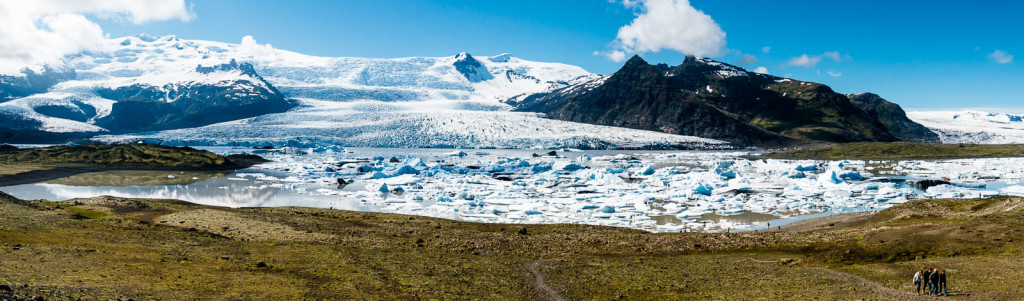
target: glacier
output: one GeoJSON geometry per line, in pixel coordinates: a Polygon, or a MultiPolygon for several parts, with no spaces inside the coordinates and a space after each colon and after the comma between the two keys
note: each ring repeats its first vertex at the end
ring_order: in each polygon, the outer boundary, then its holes
{"type": "Polygon", "coordinates": [[[960,111],[913,111],[907,112],[907,117],[923,125],[939,135],[942,143],[991,144],[1019,144],[1024,143],[1024,115],[1020,115],[1001,113],[993,113],[974,110],[962,110],[960,111]]]}
{"type": "MultiPolygon", "coordinates": [[[[153,142],[176,145],[280,145],[291,140],[351,146],[408,147],[557,148],[730,148],[725,142],[700,138],[550,120],[539,114],[515,113],[502,100],[602,79],[577,66],[524,60],[508,54],[485,57],[461,53],[448,57],[366,58],[309,56],[256,43],[247,37],[241,44],[180,39],[175,36],[153,37],[145,34],[107,40],[100,49],[70,55],[62,60],[62,68],[74,70],[74,78],[58,82],[46,91],[0,103],[0,113],[32,122],[27,126],[60,133],[77,132],[101,142],[153,142]],[[139,111],[171,110],[183,95],[195,94],[196,86],[238,102],[254,90],[268,96],[277,91],[294,102],[295,108],[246,113],[221,112],[228,119],[200,118],[208,122],[196,124],[173,122],[163,127],[127,122],[125,116],[115,116],[123,101],[141,93],[168,104],[134,110],[139,111]]],[[[185,112],[157,118],[161,120],[196,120],[185,112]]],[[[247,96],[258,98],[260,93],[247,96]]]]}

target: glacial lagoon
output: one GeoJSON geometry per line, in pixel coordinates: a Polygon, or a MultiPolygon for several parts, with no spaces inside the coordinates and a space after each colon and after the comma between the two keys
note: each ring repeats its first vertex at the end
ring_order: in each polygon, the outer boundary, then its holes
{"type": "Polygon", "coordinates": [[[220,154],[253,153],[273,161],[229,173],[149,171],[111,171],[81,174],[51,181],[0,188],[18,198],[60,201],[106,195],[119,197],[173,199],[205,205],[232,207],[262,207],[297,206],[410,214],[479,222],[512,223],[572,223],[627,227],[656,232],[696,232],[752,231],[826,215],[878,210],[911,200],[926,198],[965,198],[1024,194],[1024,158],[889,161],[834,161],[749,159],[753,152],[733,151],[538,150],[341,148],[324,147],[261,149],[224,147],[203,148],[220,154]],[[922,180],[937,181],[925,188],[913,183],[922,180]],[[347,184],[340,188],[339,177],[347,184]]]}

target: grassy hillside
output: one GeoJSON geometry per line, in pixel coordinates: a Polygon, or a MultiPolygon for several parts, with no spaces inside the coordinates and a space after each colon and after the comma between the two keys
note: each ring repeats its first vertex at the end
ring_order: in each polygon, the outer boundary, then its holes
{"type": "Polygon", "coordinates": [[[723,234],[654,234],[629,229],[578,225],[517,225],[468,223],[414,216],[306,208],[227,209],[163,200],[141,200],[104,197],[58,203],[22,201],[0,194],[0,283],[12,289],[2,295],[45,296],[49,299],[109,299],[128,297],[139,299],[497,299],[770,299],[911,299],[908,280],[915,269],[925,265],[949,269],[951,293],[983,299],[1024,299],[1024,288],[1019,285],[1020,270],[1024,267],[1024,201],[1017,197],[976,200],[917,200],[874,214],[847,215],[804,222],[771,231],[723,234]]]}
{"type": "Polygon", "coordinates": [[[97,144],[69,146],[64,145],[39,148],[30,148],[20,149],[7,147],[0,149],[0,164],[79,164],[109,167],[123,167],[161,169],[179,169],[183,168],[198,169],[226,169],[237,168],[245,164],[246,157],[237,157],[231,158],[217,155],[212,152],[185,147],[172,147],[148,144],[105,145],[97,144]]]}
{"type": "Polygon", "coordinates": [[[853,143],[825,146],[821,147],[764,154],[760,158],[789,159],[841,160],[848,159],[932,159],[1010,157],[1024,157],[1024,145],[988,145],[923,143],[901,142],[886,143],[882,142],[869,142],[865,143],[853,143]]]}

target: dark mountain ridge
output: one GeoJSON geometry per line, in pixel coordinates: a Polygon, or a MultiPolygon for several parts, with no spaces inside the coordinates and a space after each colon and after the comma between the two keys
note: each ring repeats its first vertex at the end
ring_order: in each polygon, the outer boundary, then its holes
{"type": "MultiPolygon", "coordinates": [[[[115,101],[107,115],[97,117],[98,109],[87,103],[72,100],[67,104],[37,106],[30,109],[42,116],[60,118],[93,124],[107,130],[102,132],[115,134],[193,127],[287,111],[297,105],[295,101],[288,98],[256,72],[253,65],[232,60],[227,63],[210,66],[196,66],[196,73],[206,75],[217,72],[233,72],[220,81],[184,79],[180,81],[157,86],[146,84],[136,84],[113,88],[99,88],[93,91],[97,96],[115,101]]],[[[18,108],[0,108],[0,143],[43,143],[60,142],[92,136],[101,132],[49,132],[43,129],[43,124],[33,112],[18,108]]],[[[14,98],[47,92],[55,84],[76,78],[73,70],[63,71],[46,67],[40,74],[27,69],[22,76],[0,76],[0,102],[14,98]]]]}
{"type": "Polygon", "coordinates": [[[137,84],[113,89],[105,88],[95,91],[99,96],[117,101],[109,115],[95,120],[97,125],[118,133],[193,127],[286,111],[296,105],[272,85],[259,76],[252,65],[232,60],[228,63],[206,67],[197,65],[196,72],[203,74],[238,71],[241,77],[216,83],[192,82],[173,83],[160,86],[137,84]]]}
{"type": "Polygon", "coordinates": [[[864,110],[844,95],[836,92],[826,85],[749,72],[738,67],[708,59],[689,56],[679,66],[652,65],[635,55],[616,73],[601,79],[523,98],[519,101],[509,100],[516,110],[545,113],[548,118],[571,121],[648,130],[717,139],[744,145],[772,147],[825,142],[893,141],[911,139],[930,142],[928,132],[903,131],[896,128],[916,124],[894,109],[864,110]]]}

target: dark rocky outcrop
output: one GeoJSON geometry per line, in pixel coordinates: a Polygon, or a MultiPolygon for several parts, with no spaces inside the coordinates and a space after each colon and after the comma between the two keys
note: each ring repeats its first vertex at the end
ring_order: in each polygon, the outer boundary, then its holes
{"type": "Polygon", "coordinates": [[[524,98],[520,101],[507,101],[519,111],[541,112],[554,119],[648,130],[718,139],[745,145],[762,146],[783,146],[806,143],[828,142],[893,141],[898,140],[877,117],[857,107],[845,95],[837,93],[825,85],[748,72],[740,68],[713,60],[688,56],[682,64],[675,66],[649,64],[638,56],[634,56],[616,73],[606,78],[524,98]]]}
{"type": "Polygon", "coordinates": [[[909,119],[906,115],[905,111],[898,105],[888,101],[876,94],[871,93],[849,94],[850,101],[859,108],[878,119],[888,130],[892,134],[899,140],[913,142],[924,142],[935,143],[940,142],[939,136],[924,126],[909,119]]]}
{"type": "Polygon", "coordinates": [[[63,141],[80,138],[88,137],[100,133],[98,132],[73,132],[69,133],[53,132],[49,132],[42,129],[43,125],[41,121],[28,117],[22,112],[0,108],[0,143],[51,143],[55,141],[63,141]]]}
{"type": "Polygon", "coordinates": [[[471,82],[477,82],[489,80],[494,78],[482,63],[467,53],[464,52],[457,55],[453,64],[457,71],[467,78],[471,82]]]}
{"type": "Polygon", "coordinates": [[[76,78],[76,73],[72,69],[56,69],[47,66],[39,73],[27,68],[22,71],[23,75],[0,75],[0,102],[6,101],[14,98],[27,96],[33,94],[46,92],[51,87],[60,82],[76,78]]]}

